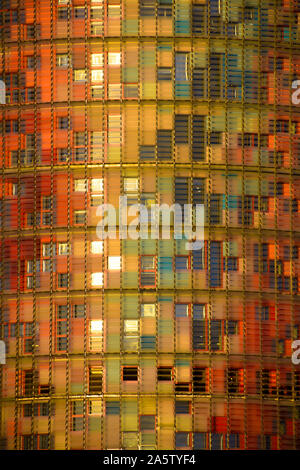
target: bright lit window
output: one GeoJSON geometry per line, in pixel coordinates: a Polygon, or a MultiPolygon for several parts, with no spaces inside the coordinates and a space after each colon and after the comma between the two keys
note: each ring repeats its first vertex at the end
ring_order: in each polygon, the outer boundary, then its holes
{"type": "Polygon", "coordinates": [[[120,256],[109,256],[108,259],[108,269],[111,270],[120,270],[121,266],[121,260],[120,256]]]}
{"type": "Polygon", "coordinates": [[[103,252],[103,241],[94,241],[92,242],[91,243],[91,252],[94,254],[102,254],[103,252]]]}
{"type": "Polygon", "coordinates": [[[108,64],[111,65],[120,65],[121,61],[121,54],[119,53],[108,53],[108,64]]]}
{"type": "Polygon", "coordinates": [[[74,180],[74,190],[77,192],[85,192],[86,190],[86,180],[84,179],[78,179],[74,180]]]}
{"type": "Polygon", "coordinates": [[[141,307],[141,316],[144,317],[155,317],[155,304],[142,304],[141,307]]]}
{"type": "Polygon", "coordinates": [[[68,247],[68,243],[59,243],[58,248],[59,255],[68,255],[69,253],[68,247]]]}
{"type": "Polygon", "coordinates": [[[86,73],[85,69],[77,69],[79,70],[74,70],[74,81],[85,81],[86,79],[86,73]]]}
{"type": "Polygon", "coordinates": [[[103,321],[101,320],[91,320],[90,325],[90,329],[91,333],[96,333],[96,334],[104,332],[103,331],[103,321]]]}
{"type": "Polygon", "coordinates": [[[91,181],[91,191],[94,192],[102,193],[103,191],[103,178],[99,179],[96,179],[94,177],[91,181]]]}
{"type": "Polygon", "coordinates": [[[99,352],[101,351],[103,335],[103,321],[101,320],[91,320],[90,323],[90,350],[93,352],[99,352]]]}
{"type": "Polygon", "coordinates": [[[138,178],[124,178],[124,190],[126,193],[130,193],[137,192],[138,190],[138,178]]]}
{"type": "Polygon", "coordinates": [[[103,82],[104,74],[103,70],[99,69],[101,70],[92,70],[91,73],[91,81],[92,83],[99,82],[103,82]]]}
{"type": "Polygon", "coordinates": [[[137,333],[138,331],[138,320],[125,320],[124,323],[124,332],[127,333],[137,333]]]}
{"type": "Polygon", "coordinates": [[[89,403],[89,414],[92,415],[98,415],[102,413],[102,402],[99,400],[90,400],[89,403]]]}
{"type": "Polygon", "coordinates": [[[91,62],[92,66],[103,66],[103,54],[101,53],[99,54],[91,54],[91,62]]]}
{"type": "Polygon", "coordinates": [[[103,272],[96,272],[91,274],[91,285],[94,287],[102,287],[103,285],[103,272]]]}

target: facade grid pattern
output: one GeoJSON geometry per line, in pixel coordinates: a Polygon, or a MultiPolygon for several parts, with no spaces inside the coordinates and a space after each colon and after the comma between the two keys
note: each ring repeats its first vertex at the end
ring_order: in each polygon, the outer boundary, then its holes
{"type": "Polygon", "coordinates": [[[292,361],[292,342],[300,338],[299,274],[300,221],[300,107],[292,103],[293,83],[300,78],[300,1],[289,0],[1,0],[0,5],[1,54],[0,79],[5,85],[5,104],[1,104],[1,184],[0,191],[1,249],[0,339],[6,344],[6,364],[0,366],[0,449],[300,449],[300,370],[292,361]],[[205,243],[200,250],[187,250],[186,240],[175,239],[172,225],[170,239],[122,239],[118,237],[102,241],[97,237],[98,205],[107,203],[119,208],[119,196],[126,196],[129,204],[205,204],[205,243]]]}

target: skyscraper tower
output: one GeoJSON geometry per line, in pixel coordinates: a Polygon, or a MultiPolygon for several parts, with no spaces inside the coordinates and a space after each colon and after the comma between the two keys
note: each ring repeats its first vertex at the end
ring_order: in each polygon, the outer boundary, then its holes
{"type": "Polygon", "coordinates": [[[300,1],[291,0],[1,0],[1,89],[5,89],[5,104],[1,104],[1,226],[1,285],[0,340],[6,344],[5,364],[0,363],[0,444],[5,449],[300,449],[300,367],[292,357],[292,342],[300,338],[299,270],[300,120],[297,89],[300,78],[300,1]],[[100,204],[110,204],[119,213],[119,196],[126,196],[129,208],[138,202],[150,210],[153,204],[205,206],[205,242],[199,250],[188,249],[187,239],[175,239],[172,226],[170,239],[121,237],[117,223],[115,238],[100,239],[97,230],[100,204]]]}

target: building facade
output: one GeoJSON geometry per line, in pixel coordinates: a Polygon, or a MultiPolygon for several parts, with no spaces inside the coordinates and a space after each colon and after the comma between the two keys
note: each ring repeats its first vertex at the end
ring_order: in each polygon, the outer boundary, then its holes
{"type": "Polygon", "coordinates": [[[1,0],[1,78],[6,90],[5,104],[0,104],[1,122],[1,287],[0,338],[6,345],[6,362],[0,366],[0,441],[3,449],[292,449],[300,448],[300,367],[292,361],[292,342],[300,338],[299,270],[300,222],[300,108],[292,99],[300,74],[300,0],[1,0]],[[100,240],[96,231],[101,203],[119,207],[119,196],[127,196],[128,206],[142,202],[148,209],[154,204],[205,204],[205,243],[199,250],[187,250],[186,239],[160,239],[120,238],[100,240]]]}

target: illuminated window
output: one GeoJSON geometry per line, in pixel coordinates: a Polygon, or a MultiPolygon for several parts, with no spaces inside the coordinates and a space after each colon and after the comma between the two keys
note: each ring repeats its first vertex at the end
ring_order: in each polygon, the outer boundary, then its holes
{"type": "Polygon", "coordinates": [[[124,178],[124,192],[129,193],[137,193],[138,191],[138,178],[124,178]]]}
{"type": "Polygon", "coordinates": [[[90,250],[91,248],[91,253],[96,254],[102,254],[103,252],[103,248],[104,244],[103,241],[93,241],[92,240],[90,250]]]}
{"type": "Polygon", "coordinates": [[[100,193],[104,192],[103,191],[104,186],[104,182],[103,178],[92,178],[91,181],[91,192],[100,193]]]}
{"type": "Polygon", "coordinates": [[[124,323],[124,330],[123,345],[123,349],[126,351],[134,351],[138,350],[138,339],[139,325],[138,320],[125,320],[124,323]]]}
{"type": "Polygon", "coordinates": [[[101,415],[102,413],[102,402],[99,400],[89,400],[89,414],[92,415],[101,415]]]}
{"type": "Polygon", "coordinates": [[[94,287],[102,287],[103,285],[103,273],[101,272],[91,273],[91,285],[94,287]]]}
{"type": "Polygon", "coordinates": [[[100,69],[98,70],[92,70],[91,73],[91,81],[92,83],[99,82],[103,82],[104,75],[104,71],[100,69]]]}
{"type": "Polygon", "coordinates": [[[66,255],[70,254],[69,246],[68,243],[62,242],[64,243],[59,243],[58,246],[58,254],[61,255],[66,255]]]}
{"type": "Polygon", "coordinates": [[[155,304],[141,304],[141,316],[144,317],[155,317],[155,304]]]}
{"type": "Polygon", "coordinates": [[[125,320],[124,323],[124,332],[128,334],[129,333],[138,333],[139,329],[139,324],[138,320],[125,320]]]}
{"type": "Polygon", "coordinates": [[[79,192],[85,192],[86,190],[86,180],[84,179],[78,179],[74,180],[74,191],[79,192]]]}
{"type": "Polygon", "coordinates": [[[78,81],[85,82],[86,80],[86,73],[85,69],[76,69],[78,70],[74,70],[74,81],[78,81]]]}
{"type": "Polygon", "coordinates": [[[93,352],[100,352],[102,347],[103,331],[103,321],[101,320],[91,320],[90,323],[90,338],[89,336],[90,342],[90,351],[93,352]]]}
{"type": "Polygon", "coordinates": [[[91,65],[94,66],[103,66],[103,55],[102,53],[100,54],[91,54],[91,65]]]}
{"type": "Polygon", "coordinates": [[[108,259],[108,269],[111,270],[120,270],[121,268],[121,257],[119,256],[109,256],[108,259]]]}
{"type": "Polygon", "coordinates": [[[108,53],[108,65],[120,65],[121,63],[121,53],[108,53]]]}
{"type": "Polygon", "coordinates": [[[68,54],[57,54],[56,57],[56,63],[57,67],[63,68],[67,68],[69,65],[69,59],[68,54]]]}

